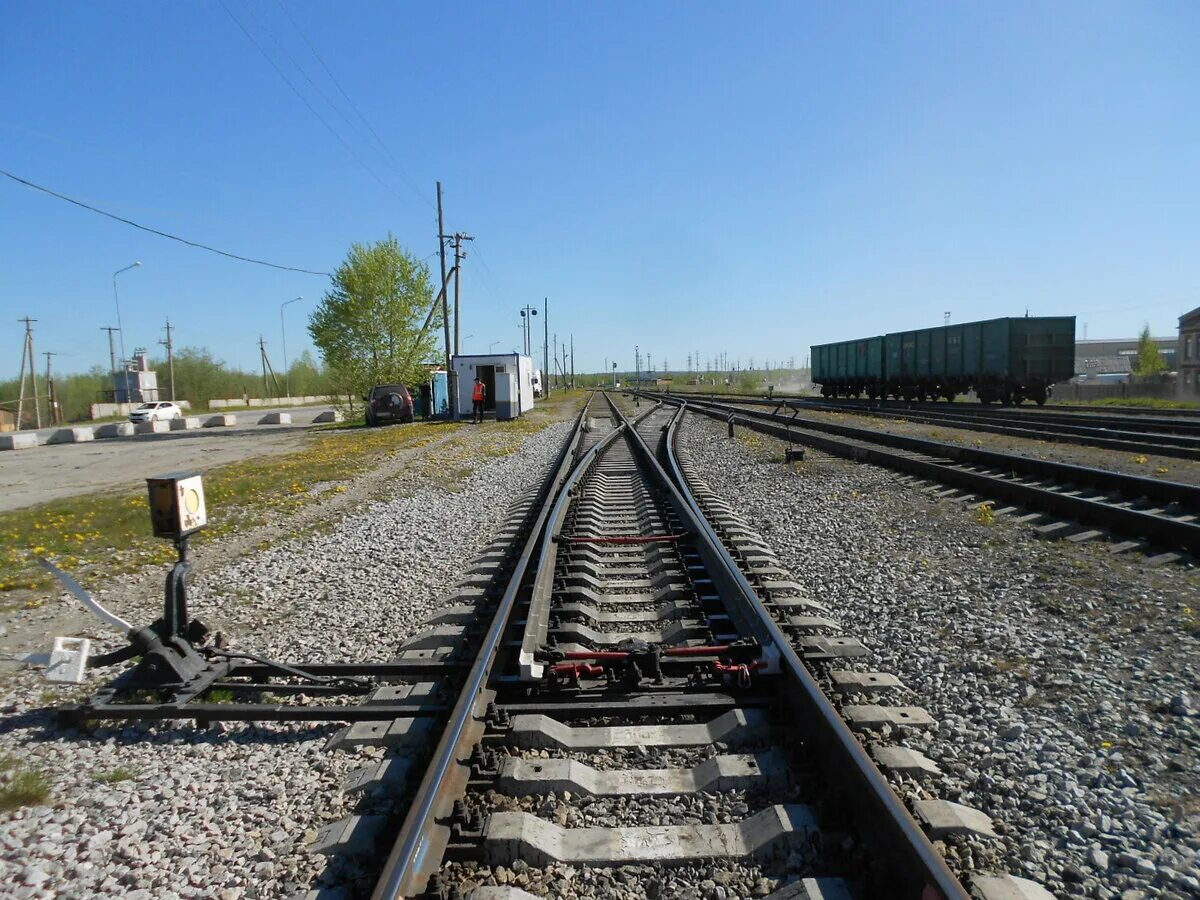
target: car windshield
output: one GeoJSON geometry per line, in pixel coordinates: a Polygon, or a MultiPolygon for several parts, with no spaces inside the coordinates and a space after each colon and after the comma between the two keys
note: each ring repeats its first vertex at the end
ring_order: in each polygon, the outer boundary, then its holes
{"type": "Polygon", "coordinates": [[[152,409],[156,408],[156,404],[150,403],[144,403],[137,409],[152,409]]]}

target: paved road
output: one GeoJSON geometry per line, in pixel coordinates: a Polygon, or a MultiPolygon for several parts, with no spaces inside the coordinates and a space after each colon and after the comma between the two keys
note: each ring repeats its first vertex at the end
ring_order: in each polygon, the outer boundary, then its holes
{"type": "Polygon", "coordinates": [[[287,452],[300,446],[315,416],[329,407],[309,407],[285,410],[293,414],[293,425],[250,425],[271,410],[239,411],[237,426],[98,440],[84,443],[48,445],[32,449],[0,453],[0,513],[55,499],[111,489],[126,489],[144,485],[144,478],[161,473],[184,470],[204,470],[222,464],[259,455],[287,452]]]}

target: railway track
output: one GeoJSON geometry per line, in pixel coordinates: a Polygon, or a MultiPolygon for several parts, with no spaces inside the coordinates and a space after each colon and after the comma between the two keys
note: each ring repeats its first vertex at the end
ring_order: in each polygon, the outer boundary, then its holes
{"type": "MultiPolygon", "coordinates": [[[[968,411],[973,410],[985,413],[1006,413],[1032,416],[1069,414],[1090,417],[1128,418],[1132,419],[1157,418],[1172,422],[1200,422],[1200,407],[1165,408],[1134,406],[1107,406],[1060,403],[1051,403],[1044,406],[1029,405],[1003,406],[982,405],[971,402],[958,402],[953,405],[968,411]]],[[[752,399],[792,400],[808,403],[872,404],[881,403],[903,408],[947,408],[951,403],[940,401],[873,400],[858,398],[827,398],[809,394],[773,392],[770,397],[758,395],[752,399]]],[[[696,391],[692,396],[723,401],[734,401],[747,395],[710,391],[696,391]]]]}
{"type": "Polygon", "coordinates": [[[901,418],[906,421],[1060,443],[1070,443],[1137,454],[1146,454],[1200,461],[1200,419],[1141,418],[1067,413],[949,404],[879,401],[728,397],[721,402],[797,412],[835,412],[885,419],[901,418]]]}
{"type": "MultiPolygon", "coordinates": [[[[1191,485],[963,446],[825,421],[734,405],[689,399],[686,407],[721,420],[735,422],[782,439],[835,454],[892,468],[955,489],[964,500],[1012,504],[997,511],[1018,513],[1044,535],[1080,541],[1101,537],[1108,531],[1118,536],[1114,551],[1160,549],[1157,561],[1172,561],[1200,554],[1200,486],[1191,485]],[[1038,518],[1042,513],[1053,517],[1050,522],[1038,518]]],[[[674,396],[661,398],[677,405],[686,401],[674,396]]]]}
{"type": "MultiPolygon", "coordinates": [[[[401,647],[401,658],[423,653],[470,671],[382,688],[368,703],[414,697],[413,717],[351,726],[330,741],[331,749],[377,745],[384,755],[350,777],[346,789],[362,793],[361,814],[326,827],[317,846],[339,858],[354,857],[364,873],[356,885],[361,896],[524,900],[541,896],[848,898],[966,898],[967,890],[944,859],[973,860],[993,834],[986,815],[932,796],[927,780],[937,766],[902,743],[908,731],[935,725],[921,708],[891,705],[904,689],[893,676],[853,668],[867,648],[845,635],[782,569],[768,548],[729,507],[692,479],[672,448],[684,409],[656,403],[632,421],[609,398],[593,398],[543,488],[517,502],[506,532],[463,585],[473,603],[454,605],[401,647]]],[[[1036,885],[1001,873],[973,872],[972,897],[1049,897],[1036,885]]]]}

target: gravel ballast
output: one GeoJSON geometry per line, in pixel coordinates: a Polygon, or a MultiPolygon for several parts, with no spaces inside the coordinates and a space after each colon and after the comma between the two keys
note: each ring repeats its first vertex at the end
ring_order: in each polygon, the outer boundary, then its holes
{"type": "Polygon", "coordinates": [[[1111,555],[1104,541],[1082,546],[1045,542],[1004,516],[988,525],[972,506],[937,500],[888,471],[815,454],[797,466],[782,465],[782,443],[744,431],[734,442],[713,421],[691,415],[681,435],[681,450],[696,465],[696,474],[751,521],[813,598],[827,604],[848,635],[859,637],[874,653],[857,668],[895,672],[910,691],[893,702],[923,706],[940,722],[937,731],[904,739],[939,764],[944,774],[931,785],[934,795],[981,809],[995,820],[1006,870],[1041,882],[1057,896],[1119,897],[1200,896],[1200,674],[1200,576],[1188,566],[1152,567],[1142,555],[1111,555]]]}
{"type": "MultiPolygon", "coordinates": [[[[330,864],[306,848],[318,828],[351,812],[356,799],[340,794],[341,780],[371,751],[329,753],[322,746],[338,725],[223,725],[202,732],[191,726],[110,724],[85,734],[57,730],[48,707],[61,701],[64,689],[47,686],[38,673],[24,670],[8,677],[1,688],[0,755],[7,767],[44,774],[49,791],[45,802],[0,813],[0,875],[8,897],[282,897],[357,874],[340,858],[330,864]]],[[[517,451],[502,457],[487,451],[491,427],[469,431],[466,449],[453,464],[473,471],[451,487],[403,478],[380,487],[381,500],[315,534],[283,541],[252,555],[198,572],[193,579],[193,613],[231,637],[232,647],[294,661],[387,660],[398,643],[438,609],[471,560],[492,539],[511,503],[544,476],[570,429],[561,422],[526,438],[517,451]]],[[[161,613],[155,602],[126,597],[119,584],[104,595],[116,612],[140,624],[161,613]]],[[[108,636],[97,633],[94,653],[117,646],[108,636]]]]}

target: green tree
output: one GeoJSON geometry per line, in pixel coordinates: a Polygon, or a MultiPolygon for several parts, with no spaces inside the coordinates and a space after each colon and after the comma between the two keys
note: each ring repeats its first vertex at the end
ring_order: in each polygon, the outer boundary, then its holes
{"type": "Polygon", "coordinates": [[[322,356],[332,388],[354,408],[354,399],[366,394],[375,384],[417,382],[425,377],[425,360],[436,356],[436,336],[441,325],[440,309],[427,331],[422,329],[434,295],[429,266],[405,250],[390,233],[387,239],[373,244],[354,244],[333,277],[333,284],[309,319],[309,333],[322,356]]]}
{"type": "Polygon", "coordinates": [[[1137,353],[1133,368],[1134,374],[1142,377],[1158,375],[1166,370],[1166,362],[1156,343],[1152,337],[1149,325],[1146,322],[1139,337],[1137,353]]]}

